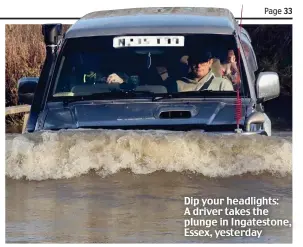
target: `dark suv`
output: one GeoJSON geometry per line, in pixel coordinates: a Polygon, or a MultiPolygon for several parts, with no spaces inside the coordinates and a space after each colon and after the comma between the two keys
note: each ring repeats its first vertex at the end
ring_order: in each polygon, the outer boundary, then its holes
{"type": "Polygon", "coordinates": [[[48,24],[42,26],[47,54],[40,78],[21,78],[19,86],[19,102],[32,105],[26,130],[27,132],[50,130],[95,128],[118,129],[158,129],[181,130],[200,130],[201,132],[255,134],[271,135],[271,121],[263,110],[262,103],[279,96],[280,88],[278,75],[273,72],[263,72],[256,75],[258,67],[256,58],[249,35],[244,28],[240,27],[229,10],[209,8],[144,8],[95,12],[86,15],[69,28],[69,30],[61,37],[62,24],[48,24]],[[216,76],[226,79],[220,69],[224,67],[228,51],[233,51],[237,62],[239,78],[236,84],[230,79],[234,89],[227,91],[206,90],[178,91],[175,81],[186,76],[190,70],[187,59],[189,54],[199,53],[203,49],[208,51],[217,63],[217,67],[213,66],[216,76]]]}

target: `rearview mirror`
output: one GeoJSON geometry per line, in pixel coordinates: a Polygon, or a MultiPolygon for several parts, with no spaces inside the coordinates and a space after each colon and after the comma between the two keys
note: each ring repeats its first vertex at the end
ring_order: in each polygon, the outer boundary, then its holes
{"type": "Polygon", "coordinates": [[[270,100],[276,98],[280,95],[280,84],[278,74],[275,72],[261,72],[258,77],[256,84],[257,96],[259,102],[262,102],[270,100]]]}
{"type": "Polygon", "coordinates": [[[19,104],[27,104],[31,105],[34,97],[35,92],[39,79],[38,77],[22,77],[18,82],[18,100],[19,104]]]}

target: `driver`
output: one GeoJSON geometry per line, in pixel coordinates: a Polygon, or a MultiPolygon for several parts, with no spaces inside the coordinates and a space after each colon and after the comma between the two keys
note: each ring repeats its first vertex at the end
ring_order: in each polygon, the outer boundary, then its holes
{"type": "Polygon", "coordinates": [[[193,91],[207,90],[218,91],[234,91],[232,83],[228,80],[224,78],[220,77],[215,77],[214,73],[212,72],[211,68],[213,61],[212,53],[203,51],[205,52],[197,52],[194,54],[190,55],[188,61],[188,65],[190,66],[191,70],[187,77],[183,77],[177,81],[178,92],[193,91]]]}

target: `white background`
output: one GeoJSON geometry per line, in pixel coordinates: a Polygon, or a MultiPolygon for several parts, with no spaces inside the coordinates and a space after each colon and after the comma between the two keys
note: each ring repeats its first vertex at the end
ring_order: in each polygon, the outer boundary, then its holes
{"type": "MultiPolygon", "coordinates": [[[[240,17],[241,5],[243,2],[245,10],[245,17],[265,17],[264,9],[265,7],[272,8],[281,8],[292,7],[291,5],[292,1],[261,1],[263,2],[255,1],[201,1],[180,1],[176,0],[172,1],[126,1],[92,1],[88,0],[82,1],[64,1],[60,0],[42,1],[21,1],[11,0],[5,2],[4,7],[1,7],[0,12],[0,17],[80,17],[90,12],[98,10],[107,10],[121,8],[146,7],[203,7],[219,7],[228,8],[233,12],[235,17],[240,17]]],[[[281,15],[281,17],[286,17],[289,15],[281,15]]]]}
{"type": "Polygon", "coordinates": [[[302,142],[303,124],[302,120],[303,92],[302,65],[302,52],[303,48],[302,33],[303,31],[301,18],[303,14],[302,9],[295,1],[259,1],[253,0],[238,1],[232,0],[226,1],[212,0],[208,1],[202,0],[197,1],[185,0],[162,1],[155,0],[149,1],[145,0],[137,1],[133,0],[123,1],[94,1],[90,0],[80,1],[66,1],[60,0],[42,1],[27,0],[22,1],[10,0],[1,0],[0,5],[0,77],[2,81],[3,108],[0,108],[3,119],[0,123],[1,125],[1,157],[3,157],[2,170],[2,188],[0,197],[2,204],[1,224],[2,242],[5,243],[5,141],[5,98],[5,24],[39,24],[56,22],[60,22],[64,24],[72,24],[77,20],[10,20],[1,18],[27,17],[45,18],[49,17],[56,18],[78,18],[90,12],[102,10],[142,7],[214,7],[229,8],[235,17],[241,17],[241,6],[243,3],[243,17],[293,17],[293,20],[243,20],[242,24],[293,24],[293,126],[293,227],[294,231],[293,240],[296,245],[302,246],[303,231],[302,210],[302,192],[303,188],[302,183],[303,177],[302,168],[303,164],[302,159],[303,151],[302,142]],[[265,7],[272,8],[281,8],[283,13],[284,8],[292,8],[292,15],[287,15],[283,14],[278,16],[266,15],[264,11],[265,7]]]}

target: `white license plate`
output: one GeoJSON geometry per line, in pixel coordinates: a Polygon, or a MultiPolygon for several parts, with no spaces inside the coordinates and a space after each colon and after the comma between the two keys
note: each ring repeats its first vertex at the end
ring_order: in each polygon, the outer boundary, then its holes
{"type": "Polygon", "coordinates": [[[119,37],[115,37],[113,41],[113,47],[115,48],[130,47],[160,47],[158,46],[167,47],[172,47],[176,46],[177,47],[184,46],[184,36],[123,36],[119,37]]]}

